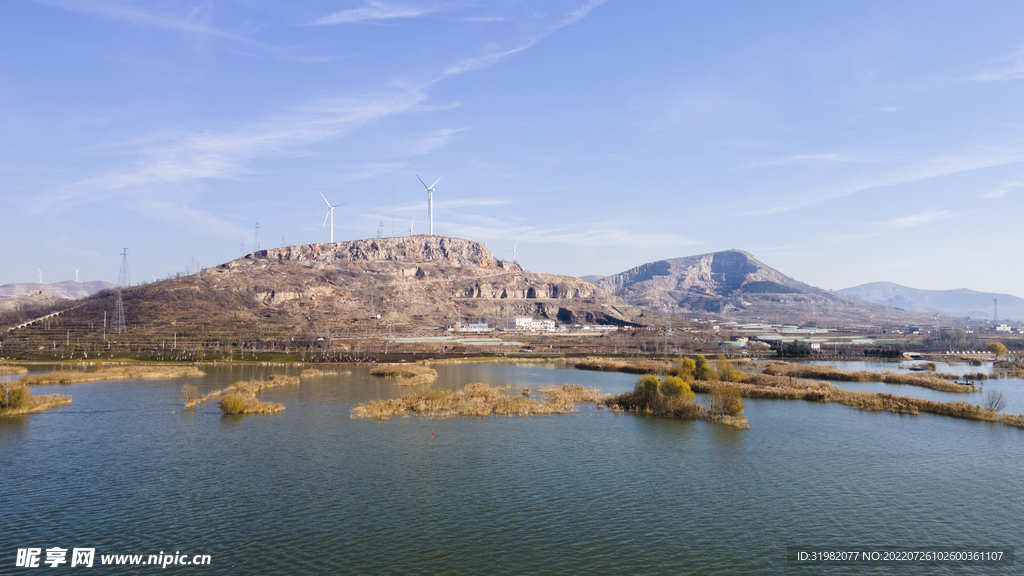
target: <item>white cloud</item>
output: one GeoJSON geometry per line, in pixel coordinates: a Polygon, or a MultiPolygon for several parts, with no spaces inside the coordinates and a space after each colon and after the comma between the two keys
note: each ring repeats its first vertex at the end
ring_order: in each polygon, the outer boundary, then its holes
{"type": "Polygon", "coordinates": [[[81,0],[77,1],[59,0],[34,0],[35,2],[53,7],[81,13],[125,22],[136,25],[192,35],[212,36],[254,46],[267,47],[240,34],[218,28],[209,24],[212,14],[210,10],[193,8],[186,14],[163,13],[144,10],[130,3],[95,0],[81,0]]]}
{"type": "Polygon", "coordinates": [[[995,189],[987,193],[981,194],[982,198],[992,199],[1001,197],[1007,194],[1011,190],[1020,186],[1024,186],[1024,182],[1011,181],[1013,182],[1006,182],[995,189]]]}
{"type": "Polygon", "coordinates": [[[365,7],[349,9],[333,13],[316,20],[312,25],[322,25],[343,24],[403,18],[413,18],[432,14],[442,10],[442,6],[413,6],[388,3],[370,0],[365,7]]]}
{"type": "Polygon", "coordinates": [[[880,223],[885,228],[896,230],[908,229],[929,223],[944,220],[953,216],[949,210],[934,210],[930,209],[917,214],[902,217],[880,223]]]}
{"type": "MultiPolygon", "coordinates": [[[[53,203],[68,206],[147,190],[170,184],[192,183],[204,180],[241,180],[254,171],[252,164],[257,159],[288,154],[295,148],[337,137],[370,121],[405,112],[426,98],[419,91],[407,91],[360,97],[324,99],[307,103],[288,113],[271,117],[231,131],[193,133],[170,138],[170,143],[146,149],[133,167],[70,184],[56,191],[53,203]]],[[[39,210],[51,209],[54,205],[46,205],[39,210]]]]}

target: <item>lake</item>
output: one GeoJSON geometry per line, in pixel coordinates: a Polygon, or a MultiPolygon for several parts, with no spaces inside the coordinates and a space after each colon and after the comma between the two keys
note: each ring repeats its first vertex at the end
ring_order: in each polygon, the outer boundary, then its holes
{"type": "MultiPolygon", "coordinates": [[[[1015,574],[1020,570],[1008,565],[836,563],[825,567],[787,564],[787,547],[934,548],[1020,547],[1022,542],[1024,431],[1012,427],[936,416],[863,412],[843,406],[797,401],[744,400],[751,430],[610,412],[583,405],[577,414],[523,418],[398,418],[381,422],[349,419],[355,403],[405,394],[394,380],[369,376],[367,366],[340,366],[336,375],[303,379],[300,386],[268,390],[260,398],[286,404],[286,411],[273,415],[222,415],[214,402],[184,411],[178,388],[189,381],[203,393],[238,380],[300,371],[293,367],[206,366],[206,378],[105,382],[34,388],[35,393],[71,393],[73,404],[32,415],[0,419],[0,573],[22,573],[15,565],[17,548],[68,548],[93,547],[99,555],[210,555],[208,566],[168,566],[164,573],[386,574],[820,574],[1015,574]]],[[[509,385],[512,392],[570,382],[615,393],[632,389],[636,375],[571,370],[566,364],[480,364],[439,364],[435,387],[457,388],[473,382],[509,385]]],[[[962,395],[888,384],[838,382],[839,386],[938,399],[983,402],[985,393],[962,395]]],[[[1005,391],[1009,411],[1024,412],[1024,382],[1016,378],[984,381],[985,389],[1005,391]]],[[[895,363],[839,363],[842,369],[895,369],[895,363]]],[[[127,574],[158,570],[145,566],[116,570],[127,574]]]]}

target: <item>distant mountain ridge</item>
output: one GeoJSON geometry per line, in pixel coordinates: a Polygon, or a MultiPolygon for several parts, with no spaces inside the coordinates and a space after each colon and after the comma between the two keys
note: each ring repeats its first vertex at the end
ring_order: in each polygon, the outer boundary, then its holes
{"type": "Polygon", "coordinates": [[[1024,320],[1024,298],[1006,294],[979,292],[967,289],[939,290],[918,289],[887,282],[873,282],[837,291],[846,296],[869,302],[916,312],[927,312],[959,317],[968,317],[993,320],[993,299],[998,300],[998,320],[1024,320]]]}
{"type": "Polygon", "coordinates": [[[867,327],[889,322],[920,323],[933,319],[934,314],[904,312],[815,287],[796,280],[759,261],[749,253],[741,250],[729,250],[712,253],[650,262],[620,273],[594,280],[599,287],[626,300],[630,304],[651,310],[664,311],[744,321],[799,323],[815,322],[830,325],[867,327]]]}
{"type": "Polygon", "coordinates": [[[97,293],[105,289],[117,287],[109,282],[101,281],[77,282],[68,280],[51,284],[35,283],[13,283],[0,285],[0,298],[6,298],[24,296],[33,291],[40,291],[45,294],[51,294],[76,299],[83,298],[97,293]]]}

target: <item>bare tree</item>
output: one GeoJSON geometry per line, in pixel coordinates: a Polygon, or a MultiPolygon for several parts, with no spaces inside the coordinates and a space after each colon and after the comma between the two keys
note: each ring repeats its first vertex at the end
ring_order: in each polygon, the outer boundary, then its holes
{"type": "Polygon", "coordinates": [[[991,391],[986,395],[985,409],[994,412],[1000,412],[1006,407],[1006,400],[1003,392],[991,391]]]}

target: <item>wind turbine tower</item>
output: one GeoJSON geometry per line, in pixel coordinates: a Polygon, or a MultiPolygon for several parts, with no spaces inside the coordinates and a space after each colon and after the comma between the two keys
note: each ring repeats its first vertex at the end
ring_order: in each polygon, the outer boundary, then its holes
{"type": "Polygon", "coordinates": [[[409,234],[410,236],[414,235],[413,229],[415,220],[415,214],[410,225],[409,234]]]}
{"type": "Polygon", "coordinates": [[[426,189],[428,193],[428,206],[429,228],[429,234],[433,236],[433,216],[432,195],[435,189],[434,187],[439,182],[441,178],[438,178],[433,184],[429,186],[417,175],[417,178],[426,189]]]}
{"type": "Polygon", "coordinates": [[[996,325],[998,322],[998,316],[997,299],[993,299],[993,305],[994,309],[993,314],[993,321],[996,325]]]}
{"type": "Polygon", "coordinates": [[[75,281],[76,283],[79,282],[79,273],[81,269],[75,269],[76,276],[75,277],[75,281]]]}
{"type": "Polygon", "coordinates": [[[42,284],[43,282],[41,269],[39,269],[37,268],[39,275],[39,283],[42,284]]]}
{"type": "Polygon", "coordinates": [[[330,242],[334,243],[333,236],[334,219],[333,217],[335,208],[346,204],[348,203],[344,203],[336,205],[331,205],[324,195],[321,193],[322,198],[324,199],[327,204],[329,208],[322,227],[326,226],[327,220],[329,216],[331,224],[330,242]]]}

